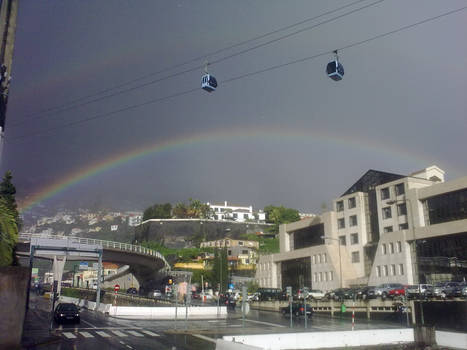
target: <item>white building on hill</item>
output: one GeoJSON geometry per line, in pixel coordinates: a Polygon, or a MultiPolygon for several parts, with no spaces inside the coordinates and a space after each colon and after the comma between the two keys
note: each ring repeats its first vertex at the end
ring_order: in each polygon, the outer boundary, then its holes
{"type": "Polygon", "coordinates": [[[243,206],[230,204],[226,201],[222,203],[207,203],[213,211],[213,219],[218,220],[230,220],[239,222],[252,221],[263,223],[266,221],[266,214],[262,211],[254,212],[252,206],[243,206]]]}

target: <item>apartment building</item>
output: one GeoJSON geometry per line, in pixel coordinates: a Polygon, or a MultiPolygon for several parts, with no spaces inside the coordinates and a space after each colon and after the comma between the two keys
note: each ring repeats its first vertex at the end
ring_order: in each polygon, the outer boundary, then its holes
{"type": "Polygon", "coordinates": [[[446,280],[463,279],[467,274],[467,177],[445,182],[445,172],[436,165],[408,175],[402,175],[373,170],[367,172],[345,192],[333,201],[333,209],[321,215],[289,224],[280,226],[280,253],[259,257],[256,277],[260,286],[282,288],[289,286],[296,288],[307,286],[318,289],[329,290],[343,286],[374,285],[389,282],[398,282],[408,284],[446,280]]]}

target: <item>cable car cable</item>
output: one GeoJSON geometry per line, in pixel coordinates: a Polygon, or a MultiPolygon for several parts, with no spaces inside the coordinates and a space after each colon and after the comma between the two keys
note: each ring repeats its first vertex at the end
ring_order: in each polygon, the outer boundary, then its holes
{"type": "Polygon", "coordinates": [[[66,107],[70,104],[74,104],[81,101],[125,86],[150,77],[156,75],[178,68],[187,64],[192,63],[204,58],[216,55],[223,52],[249,43],[292,28],[303,24],[344,9],[368,0],[358,0],[351,3],[323,13],[319,15],[309,18],[303,20],[254,37],[231,45],[205,54],[204,55],[195,57],[170,67],[165,68],[161,70],[149,73],[112,87],[108,88],[80,97],[58,106],[52,107],[25,115],[25,117],[32,117],[46,113],[56,109],[60,109],[66,107]]]}
{"type": "MultiPolygon", "coordinates": [[[[270,40],[266,42],[223,57],[216,60],[211,61],[210,64],[216,64],[268,45],[293,36],[316,28],[320,26],[352,14],[385,1],[386,0],[378,0],[374,2],[363,6],[340,15],[305,28],[296,31],[275,39],[270,40]]],[[[37,114],[27,116],[27,119],[35,117],[35,119],[41,119],[48,116],[54,115],[90,104],[126,93],[138,89],[175,77],[198,70],[204,66],[198,64],[198,66],[157,79],[129,88],[115,92],[111,94],[99,97],[92,100],[69,106],[48,114],[36,118],[37,114]]],[[[28,121],[24,119],[23,120],[10,124],[9,127],[11,128],[24,123],[28,121]]],[[[324,15],[313,17],[315,19],[324,15]]],[[[335,12],[336,10],[329,12],[335,12]]]]}
{"type": "MultiPolygon", "coordinates": [[[[38,136],[48,132],[53,131],[67,127],[81,124],[102,118],[139,107],[163,101],[169,99],[189,94],[199,90],[199,88],[194,88],[167,96],[158,98],[141,103],[132,105],[112,111],[92,116],[87,118],[61,125],[56,127],[43,130],[38,132],[21,135],[10,139],[6,138],[7,143],[33,136],[38,136]]],[[[402,31],[407,30],[434,20],[466,10],[467,6],[449,11],[442,14],[419,21],[396,29],[391,31],[387,32],[338,48],[337,51],[340,51],[361,45],[385,37],[389,36],[402,31]]],[[[310,56],[269,67],[230,78],[222,81],[222,84],[227,84],[231,82],[281,68],[332,54],[336,50],[327,50],[327,51],[310,56]]]]}

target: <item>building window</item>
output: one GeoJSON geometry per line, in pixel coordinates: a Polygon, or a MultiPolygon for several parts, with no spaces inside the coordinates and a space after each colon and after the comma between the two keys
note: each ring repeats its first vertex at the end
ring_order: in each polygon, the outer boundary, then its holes
{"type": "Polygon", "coordinates": [[[389,266],[385,265],[383,267],[383,274],[384,276],[388,276],[388,267],[389,266]]]}
{"type": "Polygon", "coordinates": [[[354,233],[350,235],[350,242],[353,246],[353,244],[357,244],[359,243],[358,234],[359,233],[354,233]]]}
{"type": "Polygon", "coordinates": [[[390,244],[389,242],[389,247],[390,249],[389,248],[390,254],[394,254],[394,243],[392,242],[390,244]]]}
{"type": "Polygon", "coordinates": [[[393,226],[386,226],[388,227],[384,227],[384,233],[393,232],[393,226]]]}
{"type": "Polygon", "coordinates": [[[343,211],[344,209],[344,205],[343,201],[340,201],[336,202],[336,211],[339,212],[343,211]]]}
{"type": "Polygon", "coordinates": [[[323,280],[326,281],[327,281],[327,273],[325,272],[323,272],[323,280]]]}
{"type": "Polygon", "coordinates": [[[407,230],[408,228],[408,223],[402,223],[404,224],[399,224],[399,230],[407,230]]]}
{"type": "Polygon", "coordinates": [[[396,196],[397,196],[401,195],[405,193],[405,190],[404,183],[400,183],[400,184],[395,185],[395,190],[396,196]]]}
{"type": "Polygon", "coordinates": [[[346,237],[344,234],[343,236],[339,236],[340,245],[345,246],[346,246],[346,237]]]}
{"type": "Polygon", "coordinates": [[[351,253],[352,263],[359,263],[360,261],[359,252],[357,251],[351,253]]]}
{"type": "Polygon", "coordinates": [[[382,213],[383,219],[388,219],[392,217],[391,211],[391,207],[386,207],[382,208],[382,213]]]}
{"type": "Polygon", "coordinates": [[[387,248],[386,244],[382,244],[382,254],[385,255],[387,254],[387,248]]]}
{"type": "Polygon", "coordinates": [[[381,266],[377,266],[376,269],[376,271],[377,277],[381,277],[381,266]]]}
{"type": "Polygon", "coordinates": [[[322,263],[326,263],[326,254],[324,254],[326,253],[322,254],[322,260],[321,258],[322,263]]]}
{"type": "Polygon", "coordinates": [[[317,264],[320,264],[321,262],[321,257],[319,253],[317,256],[317,264]]]}
{"type": "Polygon", "coordinates": [[[384,200],[389,198],[390,196],[389,187],[387,187],[382,189],[381,190],[381,199],[384,200]]]}
{"type": "Polygon", "coordinates": [[[403,264],[399,264],[399,273],[400,275],[404,275],[404,268],[403,264]]]}
{"type": "Polygon", "coordinates": [[[244,242],[243,241],[239,241],[238,244],[239,246],[243,246],[244,244],[244,242]]]}
{"type": "Polygon", "coordinates": [[[322,280],[322,272],[319,272],[319,282],[323,281],[322,280]]]}
{"type": "Polygon", "coordinates": [[[234,213],[233,216],[234,219],[237,219],[238,218],[238,214],[236,213],[234,213]]]}
{"type": "Polygon", "coordinates": [[[399,253],[403,250],[402,249],[401,241],[397,241],[396,245],[397,249],[397,253],[398,251],[399,253]]]}
{"type": "Polygon", "coordinates": [[[356,198],[354,197],[352,197],[348,199],[348,208],[351,209],[356,207],[356,198]]]}
{"type": "Polygon", "coordinates": [[[332,271],[328,272],[329,277],[328,275],[328,280],[331,281],[333,280],[333,272],[332,271]]]}
{"type": "Polygon", "coordinates": [[[314,254],[312,257],[312,264],[316,264],[316,257],[314,254]]]}
{"type": "Polygon", "coordinates": [[[407,208],[406,203],[401,203],[403,204],[398,204],[397,206],[397,210],[398,216],[407,215],[407,208]]]}
{"type": "Polygon", "coordinates": [[[357,226],[357,216],[355,215],[353,215],[349,217],[349,226],[357,226]]]}
{"type": "Polygon", "coordinates": [[[345,228],[345,220],[344,218],[340,218],[339,220],[338,218],[338,229],[342,229],[345,228]]]}
{"type": "Polygon", "coordinates": [[[248,255],[248,250],[242,250],[242,254],[246,255],[247,253],[248,255]]]}
{"type": "Polygon", "coordinates": [[[232,255],[232,251],[230,250],[228,250],[228,255],[231,256],[232,255]]]}
{"type": "Polygon", "coordinates": [[[314,273],[313,278],[313,282],[317,282],[317,273],[314,273]]]}
{"type": "Polygon", "coordinates": [[[391,266],[391,275],[394,276],[396,275],[396,266],[397,265],[393,264],[391,266]]]}

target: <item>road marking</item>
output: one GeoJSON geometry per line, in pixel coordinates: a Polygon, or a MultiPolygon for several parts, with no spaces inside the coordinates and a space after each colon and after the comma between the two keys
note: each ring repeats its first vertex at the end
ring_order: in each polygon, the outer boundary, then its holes
{"type": "Polygon", "coordinates": [[[89,325],[94,328],[99,328],[95,326],[89,322],[83,319],[81,319],[81,321],[89,325]]]}
{"type": "Polygon", "coordinates": [[[129,345],[128,344],[125,346],[131,349],[134,349],[129,345]]]}
{"type": "Polygon", "coordinates": [[[124,333],[117,330],[111,330],[111,332],[118,336],[123,337],[127,337],[127,334],[124,333]]]}
{"type": "Polygon", "coordinates": [[[135,331],[129,330],[127,332],[132,335],[139,337],[143,337],[143,335],[135,331]]]}
{"type": "Polygon", "coordinates": [[[94,336],[88,332],[79,332],[79,334],[80,334],[86,338],[93,338],[94,336]]]}
{"type": "Polygon", "coordinates": [[[96,331],[97,334],[103,337],[110,337],[110,335],[102,331],[96,331]]]}
{"type": "Polygon", "coordinates": [[[159,337],[160,335],[147,330],[141,330],[141,332],[151,336],[159,337]]]}
{"type": "Polygon", "coordinates": [[[64,332],[62,333],[66,338],[71,339],[75,339],[76,337],[73,333],[69,332],[64,332]]]}
{"type": "Polygon", "coordinates": [[[211,342],[216,343],[216,340],[212,338],[207,337],[199,334],[192,334],[192,336],[205,340],[211,342]]]}
{"type": "Polygon", "coordinates": [[[272,326],[285,328],[286,326],[278,324],[271,323],[267,322],[259,321],[247,319],[244,320],[249,322],[261,324],[268,325],[272,326]]]}

